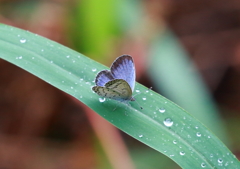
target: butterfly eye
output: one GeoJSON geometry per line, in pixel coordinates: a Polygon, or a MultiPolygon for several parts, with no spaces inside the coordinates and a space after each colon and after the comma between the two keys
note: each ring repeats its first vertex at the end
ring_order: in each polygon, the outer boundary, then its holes
{"type": "Polygon", "coordinates": [[[135,101],[135,98],[133,97],[129,100],[131,101],[135,101]]]}

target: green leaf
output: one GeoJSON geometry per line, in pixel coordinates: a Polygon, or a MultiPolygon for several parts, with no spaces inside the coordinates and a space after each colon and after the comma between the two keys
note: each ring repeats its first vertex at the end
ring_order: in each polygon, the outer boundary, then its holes
{"type": "Polygon", "coordinates": [[[135,88],[141,92],[136,98],[137,102],[145,109],[141,110],[136,102],[132,102],[128,105],[112,100],[107,100],[103,102],[99,102],[99,96],[90,90],[94,83],[94,79],[98,71],[106,68],[106,67],[72,50],[57,43],[37,35],[12,27],[4,25],[0,25],[0,57],[28,71],[61,90],[73,96],[91,108],[104,118],[123,131],[135,138],[169,157],[177,163],[183,168],[187,169],[198,168],[224,168],[235,169],[240,168],[239,162],[223,143],[202,124],[188,113],[174,103],[154,92],[149,90],[140,84],[136,84],[135,88]]]}

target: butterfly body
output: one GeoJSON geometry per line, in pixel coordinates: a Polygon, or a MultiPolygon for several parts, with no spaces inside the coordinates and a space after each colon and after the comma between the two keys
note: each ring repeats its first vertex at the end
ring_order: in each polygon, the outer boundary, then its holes
{"type": "Polygon", "coordinates": [[[95,80],[96,86],[95,86],[91,89],[100,96],[103,97],[112,99],[123,102],[134,101],[136,100],[132,97],[132,95],[135,84],[135,69],[133,60],[131,56],[127,55],[122,55],[115,60],[111,66],[110,70],[111,71],[107,70],[100,71],[97,75],[95,80]]]}

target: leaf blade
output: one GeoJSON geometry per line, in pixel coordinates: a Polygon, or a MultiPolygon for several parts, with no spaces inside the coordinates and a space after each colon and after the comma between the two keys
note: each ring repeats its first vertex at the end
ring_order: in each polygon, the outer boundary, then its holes
{"type": "Polygon", "coordinates": [[[135,138],[169,157],[177,163],[183,168],[199,168],[203,165],[207,165],[203,168],[240,168],[239,162],[221,141],[202,124],[181,108],[167,99],[152,91],[148,91],[148,89],[137,83],[135,88],[143,92],[135,98],[144,109],[142,111],[137,104],[131,101],[130,106],[113,100],[107,100],[101,104],[98,100],[98,96],[90,89],[94,84],[94,79],[97,73],[106,67],[68,48],[47,39],[19,29],[4,25],[0,25],[0,46],[1,52],[0,57],[26,70],[65,92],[75,97],[95,111],[111,123],[130,135],[135,138]],[[172,120],[172,125],[164,123],[168,118],[172,120]],[[115,111],[112,110],[118,105],[115,111]]]}

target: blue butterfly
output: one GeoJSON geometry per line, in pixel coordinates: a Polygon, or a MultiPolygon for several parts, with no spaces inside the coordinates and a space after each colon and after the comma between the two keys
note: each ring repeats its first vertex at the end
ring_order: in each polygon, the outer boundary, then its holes
{"type": "Polygon", "coordinates": [[[119,57],[112,63],[110,70],[111,71],[107,70],[100,71],[97,75],[95,80],[96,86],[95,86],[91,89],[100,96],[103,97],[112,99],[123,102],[134,101],[135,101],[135,99],[132,95],[135,85],[135,68],[133,58],[129,55],[123,55],[119,57]]]}

